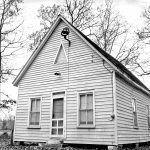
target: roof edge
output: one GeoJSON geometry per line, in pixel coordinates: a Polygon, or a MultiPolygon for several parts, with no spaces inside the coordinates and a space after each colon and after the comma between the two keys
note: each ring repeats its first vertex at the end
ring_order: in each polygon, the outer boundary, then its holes
{"type": "MultiPolygon", "coordinates": [[[[120,70],[107,58],[102,54],[81,34],[84,34],[79,31],[71,24],[64,18],[60,15],[59,14],[56,20],[48,32],[43,39],[38,47],[32,54],[26,63],[21,70],[18,75],[13,82],[14,87],[15,86],[18,86],[19,81],[20,81],[24,74],[32,63],[33,61],[36,57],[46,42],[53,32],[56,27],[60,22],[61,20],[65,22],[75,33],[77,33],[78,36],[82,38],[81,39],[85,41],[85,43],[89,45],[94,51],[108,63],[114,68],[114,70],[118,72],[121,76],[127,80],[132,82],[137,87],[141,89],[141,90],[146,92],[146,93],[150,95],[150,91],[147,87],[147,89],[143,87],[137,83],[133,80],[129,78],[127,74],[125,74],[120,70]]],[[[136,78],[134,74],[133,76],[136,78]]]]}
{"type": "Polygon", "coordinates": [[[150,91],[149,91],[143,87],[142,87],[136,83],[131,79],[125,76],[124,75],[124,74],[117,72],[115,73],[117,74],[122,78],[128,82],[131,82],[129,83],[133,86],[137,86],[136,87],[150,96],[150,91]]]}
{"type": "Polygon", "coordinates": [[[34,51],[25,64],[17,76],[12,83],[14,86],[18,86],[18,84],[21,79],[23,75],[27,70],[32,63],[33,61],[36,57],[46,42],[53,32],[57,25],[58,25],[62,18],[61,15],[59,15],[54,23],[49,30],[40,43],[40,44],[34,51]]]}

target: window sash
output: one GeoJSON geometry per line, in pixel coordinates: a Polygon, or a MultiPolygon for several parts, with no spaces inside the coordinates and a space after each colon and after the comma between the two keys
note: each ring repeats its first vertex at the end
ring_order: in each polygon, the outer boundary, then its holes
{"type": "Polygon", "coordinates": [[[132,106],[133,112],[136,112],[136,100],[134,99],[132,99],[132,106]]]}
{"type": "Polygon", "coordinates": [[[64,132],[63,134],[64,130],[64,120],[62,119],[52,119],[52,123],[51,134],[53,136],[59,136],[57,135],[62,136],[63,136],[64,132]]]}
{"type": "Polygon", "coordinates": [[[137,110],[136,105],[136,99],[134,97],[132,100],[132,105],[133,119],[133,123],[136,128],[138,125],[137,112],[136,108],[137,110]]]}
{"type": "Polygon", "coordinates": [[[133,114],[134,126],[138,126],[137,116],[137,112],[133,112],[133,114]]]}
{"type": "Polygon", "coordinates": [[[30,125],[39,125],[40,119],[40,112],[30,112],[30,125]]]}
{"type": "Polygon", "coordinates": [[[150,128],[150,116],[149,105],[147,105],[147,118],[148,124],[148,128],[150,128]]]}
{"type": "Polygon", "coordinates": [[[148,121],[148,128],[150,128],[150,116],[147,117],[148,121]]]}
{"type": "Polygon", "coordinates": [[[58,118],[56,119],[63,118],[63,110],[64,106],[63,105],[63,100],[64,102],[63,98],[56,98],[58,99],[53,99],[53,114],[52,118],[54,119],[58,118]]]}
{"type": "Polygon", "coordinates": [[[29,125],[40,125],[40,109],[41,99],[39,98],[31,98],[30,101],[30,105],[29,120],[29,125]]]}
{"type": "Polygon", "coordinates": [[[94,118],[93,113],[94,115],[93,104],[93,92],[87,92],[89,93],[85,93],[79,94],[79,125],[93,125],[94,123],[94,118]]]}

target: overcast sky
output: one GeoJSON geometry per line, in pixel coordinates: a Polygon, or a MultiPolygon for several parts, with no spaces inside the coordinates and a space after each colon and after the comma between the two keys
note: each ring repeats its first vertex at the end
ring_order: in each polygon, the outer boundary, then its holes
{"type": "MultiPolygon", "coordinates": [[[[142,25],[143,21],[141,17],[142,16],[142,12],[149,4],[150,6],[150,0],[114,0],[115,4],[115,8],[120,11],[120,14],[125,17],[129,24],[131,24],[135,29],[140,27],[142,25]]],[[[54,3],[59,4],[63,4],[64,0],[24,0],[24,3],[22,4],[23,12],[22,10],[22,15],[24,20],[24,24],[23,28],[26,34],[27,35],[31,33],[40,27],[40,23],[37,17],[37,11],[42,4],[46,5],[45,6],[49,5],[53,5],[54,3]]],[[[11,85],[12,80],[12,79],[8,82],[10,83],[3,84],[2,90],[7,91],[8,94],[14,98],[17,99],[17,88],[13,87],[12,83],[11,85]]],[[[20,67],[22,67],[29,57],[30,53],[25,53],[24,55],[20,55],[14,62],[14,64],[20,67]]],[[[146,76],[140,79],[145,84],[150,88],[150,77],[146,76]]],[[[99,6],[102,4],[103,0],[92,0],[95,2],[95,6],[99,6]]],[[[150,54],[149,51],[148,54],[150,54]]]]}

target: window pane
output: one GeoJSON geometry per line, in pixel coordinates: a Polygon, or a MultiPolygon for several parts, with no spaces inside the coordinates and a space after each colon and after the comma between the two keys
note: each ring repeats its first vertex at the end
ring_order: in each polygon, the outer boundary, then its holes
{"type": "Polygon", "coordinates": [[[149,106],[148,104],[146,109],[147,113],[148,118],[150,114],[149,111],[149,106]]]}
{"type": "Polygon", "coordinates": [[[150,129],[150,117],[148,117],[148,126],[150,129]]]}
{"type": "Polygon", "coordinates": [[[63,126],[63,120],[59,120],[58,123],[59,128],[61,126],[63,126]]]}
{"type": "Polygon", "coordinates": [[[80,110],[80,124],[86,124],[86,111],[84,110],[80,110]]]}
{"type": "Polygon", "coordinates": [[[40,99],[37,99],[36,102],[36,111],[39,112],[40,112],[40,99]]]}
{"type": "Polygon", "coordinates": [[[36,118],[35,119],[36,125],[39,125],[40,115],[40,113],[38,112],[36,112],[36,118]]]}
{"type": "Polygon", "coordinates": [[[32,99],[31,100],[31,111],[34,112],[36,111],[36,100],[32,99]]]}
{"type": "Polygon", "coordinates": [[[136,100],[134,99],[132,99],[132,106],[133,112],[136,112],[136,100]]]}
{"type": "Polygon", "coordinates": [[[53,104],[53,118],[63,118],[63,99],[61,98],[57,99],[54,99],[53,104]]]}
{"type": "Polygon", "coordinates": [[[52,121],[52,127],[57,127],[57,121],[52,121]]]}
{"type": "Polygon", "coordinates": [[[138,126],[137,119],[137,113],[135,112],[133,112],[134,118],[134,126],[138,126]]]}
{"type": "Polygon", "coordinates": [[[57,129],[56,128],[52,128],[52,135],[56,135],[57,133],[57,129]]]}
{"type": "Polygon", "coordinates": [[[30,124],[33,125],[35,124],[36,113],[32,112],[30,114],[30,124]]]}
{"type": "Polygon", "coordinates": [[[63,128],[58,128],[58,135],[63,135],[63,128]]]}
{"type": "Polygon", "coordinates": [[[92,93],[90,94],[91,93],[87,94],[87,109],[92,109],[93,107],[93,94],[92,93]]]}
{"type": "Polygon", "coordinates": [[[147,118],[148,124],[148,128],[150,128],[150,116],[149,105],[147,105],[147,118]]]}
{"type": "Polygon", "coordinates": [[[53,117],[54,119],[59,118],[63,118],[63,115],[61,111],[61,113],[55,112],[54,111],[53,117]]]}
{"type": "Polygon", "coordinates": [[[88,110],[87,113],[87,124],[93,124],[93,110],[88,110]]]}
{"type": "Polygon", "coordinates": [[[80,95],[80,109],[86,109],[86,98],[85,94],[81,94],[83,95],[80,95]]]}

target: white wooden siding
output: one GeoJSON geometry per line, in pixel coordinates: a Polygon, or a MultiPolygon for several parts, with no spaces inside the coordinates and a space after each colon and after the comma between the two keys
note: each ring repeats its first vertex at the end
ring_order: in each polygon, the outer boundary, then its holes
{"type": "Polygon", "coordinates": [[[149,105],[150,107],[150,96],[149,96],[145,94],[141,91],[137,89],[130,85],[126,82],[117,76],[116,84],[117,102],[117,119],[118,135],[118,144],[136,143],[150,141],[150,130],[148,130],[148,125],[146,111],[146,105],[149,105]],[[138,123],[138,129],[133,128],[134,125],[133,120],[133,115],[131,101],[132,98],[136,98],[137,113],[138,123]]]}
{"type": "MultiPolygon", "coordinates": [[[[15,141],[37,141],[46,142],[50,135],[50,119],[51,95],[52,91],[62,91],[66,90],[66,129],[66,143],[73,143],[104,144],[111,145],[115,144],[114,131],[114,122],[110,120],[110,116],[112,113],[113,108],[112,101],[112,75],[103,65],[102,60],[97,54],[93,52],[89,46],[72,31],[70,31],[69,38],[72,46],[68,47],[68,41],[64,40],[60,33],[66,25],[62,22],[61,22],[51,36],[48,41],[30,67],[22,79],[19,84],[19,92],[17,112],[16,120],[15,135],[15,141]],[[95,121],[96,129],[77,129],[77,92],[81,90],[95,90],[95,121]],[[42,109],[41,116],[41,129],[27,129],[28,105],[28,97],[41,96],[43,101],[41,108],[42,109]],[[68,67],[68,63],[58,64],[53,64],[58,48],[62,39],[68,57],[69,54],[69,69],[68,67]],[[58,77],[53,74],[57,71],[61,72],[61,77],[58,77]],[[92,55],[95,57],[92,60],[92,55]]],[[[113,70],[106,62],[105,65],[108,69],[113,70]]]]}

